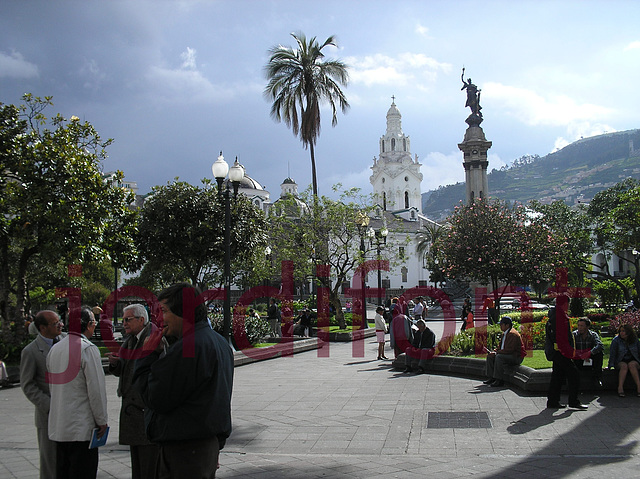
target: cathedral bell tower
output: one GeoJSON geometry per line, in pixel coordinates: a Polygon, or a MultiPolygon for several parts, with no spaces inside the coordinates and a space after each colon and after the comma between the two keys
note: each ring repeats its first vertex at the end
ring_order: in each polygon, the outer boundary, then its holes
{"type": "Polygon", "coordinates": [[[420,170],[421,165],[416,154],[415,160],[412,159],[410,149],[410,138],[402,133],[401,120],[401,115],[395,103],[395,97],[392,97],[392,103],[387,113],[386,118],[387,125],[386,132],[379,140],[379,159],[374,158],[370,180],[372,185],[376,203],[386,211],[397,211],[415,208],[421,211],[421,183],[423,176],[420,170]]]}

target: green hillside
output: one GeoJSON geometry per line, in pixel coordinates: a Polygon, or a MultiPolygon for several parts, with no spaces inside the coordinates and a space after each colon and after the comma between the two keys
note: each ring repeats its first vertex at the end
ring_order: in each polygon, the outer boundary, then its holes
{"type": "MultiPolygon", "coordinates": [[[[628,177],[640,178],[640,129],[606,134],[579,140],[562,149],[543,157],[535,156],[526,156],[514,161],[511,167],[491,171],[488,176],[489,192],[491,197],[524,203],[532,199],[548,202],[561,199],[572,205],[580,201],[588,202],[594,194],[615,184],[628,177]]],[[[457,183],[423,194],[422,199],[424,215],[437,220],[446,217],[465,196],[465,183],[457,183]]]]}

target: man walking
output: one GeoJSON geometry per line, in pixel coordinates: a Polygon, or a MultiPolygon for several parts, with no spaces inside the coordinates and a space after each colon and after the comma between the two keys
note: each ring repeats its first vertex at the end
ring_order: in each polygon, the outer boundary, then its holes
{"type": "MultiPolygon", "coordinates": [[[[55,375],[50,387],[51,391],[51,408],[49,418],[49,438],[57,443],[57,478],[91,479],[97,477],[98,461],[98,448],[88,449],[94,428],[98,428],[98,438],[102,437],[107,431],[107,403],[105,378],[98,348],[89,340],[97,327],[91,308],[83,307],[80,316],[80,332],[71,330],[65,338],[52,347],[46,360],[48,373],[55,375]]],[[[76,326],[70,321],[70,328],[76,326]]]]}
{"type": "MultiPolygon", "coordinates": [[[[123,308],[123,325],[126,336],[118,354],[109,354],[109,372],[119,378],[117,395],[123,399],[120,413],[119,444],[124,445],[129,445],[132,465],[132,479],[155,478],[159,450],[157,445],[150,442],[145,434],[144,415],[144,404],[137,388],[133,386],[132,381],[134,370],[135,359],[142,356],[141,351],[145,340],[152,334],[159,331],[156,325],[149,321],[147,309],[140,304],[133,304],[123,308]]],[[[163,337],[163,342],[166,350],[166,342],[163,337]]]]}
{"type": "Polygon", "coordinates": [[[34,341],[25,347],[21,353],[20,372],[20,384],[25,395],[35,406],[35,420],[40,458],[40,479],[48,479],[56,476],[56,443],[50,440],[48,434],[48,419],[51,399],[49,385],[46,381],[46,358],[54,343],[61,339],[62,323],[57,313],[53,311],[44,310],[37,313],[34,322],[38,334],[34,341]]]}
{"type": "Polygon", "coordinates": [[[195,305],[196,297],[201,293],[189,284],[181,283],[167,288],[158,295],[163,315],[163,335],[178,339],[167,350],[165,355],[161,358],[161,348],[157,348],[159,337],[154,335],[147,339],[142,351],[150,351],[149,355],[136,361],[134,378],[146,407],[145,414],[148,438],[160,446],[157,478],[215,478],[219,454],[231,432],[231,400],[234,364],[232,351],[225,339],[207,325],[207,311],[204,304],[195,305]]]}

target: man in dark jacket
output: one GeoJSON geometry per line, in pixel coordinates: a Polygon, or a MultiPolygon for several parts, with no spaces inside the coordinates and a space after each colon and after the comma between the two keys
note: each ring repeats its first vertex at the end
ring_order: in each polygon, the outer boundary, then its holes
{"type": "MultiPolygon", "coordinates": [[[[159,329],[149,320],[146,308],[140,304],[133,304],[123,308],[123,325],[126,336],[118,354],[108,354],[109,362],[109,372],[119,378],[117,395],[123,399],[120,414],[119,443],[130,447],[132,470],[132,479],[156,478],[156,465],[158,457],[158,446],[150,442],[146,436],[144,422],[144,405],[138,389],[132,383],[135,359],[141,357],[140,353],[145,340],[159,329]]],[[[163,337],[164,348],[168,347],[163,337]]]]}
{"type": "Polygon", "coordinates": [[[547,408],[554,409],[564,408],[568,405],[560,403],[561,389],[566,379],[568,385],[568,403],[569,407],[580,410],[585,410],[589,406],[581,404],[578,398],[579,380],[579,373],[572,359],[575,354],[574,338],[570,329],[569,319],[566,313],[567,300],[563,297],[559,297],[562,301],[549,311],[549,320],[545,328],[546,335],[545,344],[545,353],[548,360],[552,361],[552,374],[548,391],[547,408]]]}
{"type": "Polygon", "coordinates": [[[434,356],[435,340],[435,335],[431,329],[427,327],[423,320],[418,320],[416,323],[418,330],[413,332],[413,337],[412,346],[406,349],[405,354],[405,359],[406,367],[404,372],[410,372],[415,368],[419,374],[426,372],[426,361],[434,356]]]}
{"type": "Polygon", "coordinates": [[[524,347],[522,338],[518,331],[514,329],[512,319],[508,316],[503,316],[500,321],[500,328],[503,333],[500,346],[494,351],[488,352],[486,364],[486,374],[490,378],[483,383],[495,387],[500,387],[504,386],[504,382],[503,378],[505,365],[516,366],[521,364],[523,360],[524,347]]]}
{"type": "Polygon", "coordinates": [[[143,345],[143,352],[152,351],[147,357],[136,360],[134,379],[138,383],[145,406],[145,424],[148,438],[160,446],[157,477],[176,478],[210,478],[215,477],[219,454],[231,432],[231,400],[234,362],[231,349],[223,337],[211,329],[207,321],[207,312],[204,304],[195,304],[200,292],[188,284],[182,283],[171,286],[158,295],[163,315],[163,335],[177,338],[163,356],[158,335],[152,335],[143,345]]]}

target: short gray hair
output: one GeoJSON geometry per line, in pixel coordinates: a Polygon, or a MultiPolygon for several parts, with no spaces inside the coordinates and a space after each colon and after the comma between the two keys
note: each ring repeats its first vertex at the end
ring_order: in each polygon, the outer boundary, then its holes
{"type": "Polygon", "coordinates": [[[146,308],[141,304],[132,304],[123,308],[123,313],[130,310],[132,311],[135,317],[142,317],[144,321],[142,322],[146,325],[149,320],[148,314],[146,308]]]}

